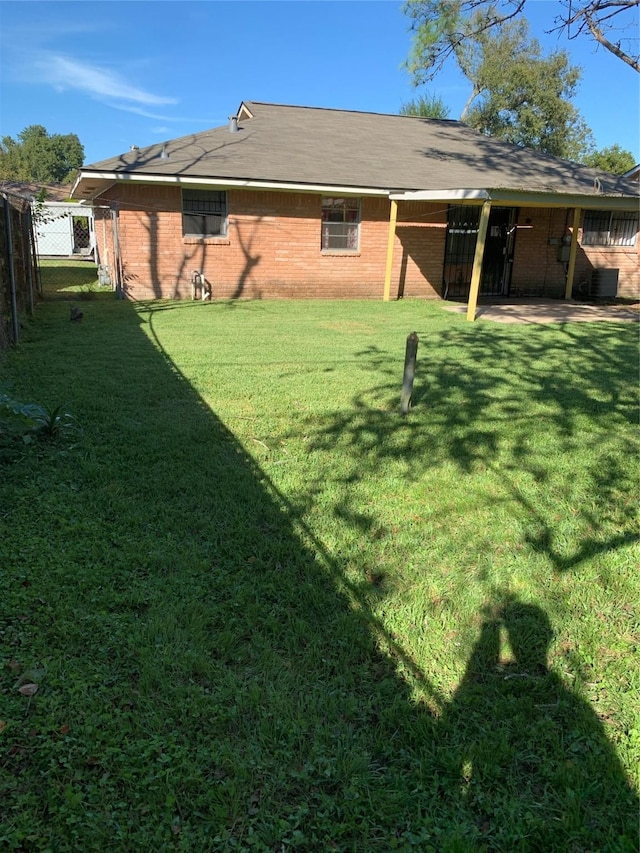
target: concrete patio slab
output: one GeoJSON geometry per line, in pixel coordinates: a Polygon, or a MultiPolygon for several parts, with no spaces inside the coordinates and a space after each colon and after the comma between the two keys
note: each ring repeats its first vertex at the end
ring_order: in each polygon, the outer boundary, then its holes
{"type": "MultiPolygon", "coordinates": [[[[533,324],[587,322],[638,322],[640,318],[639,304],[613,304],[601,305],[585,304],[580,302],[549,299],[510,299],[506,301],[485,302],[478,305],[476,315],[477,319],[488,320],[504,323],[526,323],[533,324]]],[[[466,314],[466,304],[452,303],[444,303],[445,310],[466,314]]]]}

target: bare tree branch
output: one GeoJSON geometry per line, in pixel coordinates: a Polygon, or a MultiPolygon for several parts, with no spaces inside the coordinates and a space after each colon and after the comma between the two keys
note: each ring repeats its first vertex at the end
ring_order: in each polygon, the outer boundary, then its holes
{"type": "MultiPolygon", "coordinates": [[[[417,83],[432,80],[450,57],[456,55],[464,44],[519,17],[524,13],[527,0],[461,0],[457,3],[408,1],[404,9],[414,20],[413,29],[419,32],[424,23],[443,27],[435,36],[431,36],[423,50],[421,67],[410,67],[417,83]],[[458,16],[454,26],[446,19],[452,9],[458,16]]],[[[640,6],[640,0],[561,0],[560,11],[553,19],[554,25],[547,32],[565,31],[569,40],[586,35],[636,71],[640,73],[640,53],[633,46],[638,44],[638,18],[621,17],[640,6]],[[612,37],[613,29],[623,34],[623,38],[612,37]]]]}
{"type": "MultiPolygon", "coordinates": [[[[614,26],[612,22],[615,17],[640,6],[640,0],[591,0],[576,6],[569,0],[566,13],[555,18],[557,26],[548,31],[566,30],[568,39],[573,39],[588,31],[598,43],[636,71],[640,73],[640,64],[638,54],[633,55],[621,47],[621,40],[615,42],[605,36],[604,26],[611,30],[614,26]],[[571,27],[577,27],[572,34],[571,27]]],[[[638,24],[636,20],[622,29],[633,27],[634,35],[624,39],[630,42],[638,42],[638,24]]]]}
{"type": "Polygon", "coordinates": [[[621,49],[619,44],[614,44],[605,37],[602,31],[588,12],[585,12],[585,19],[590,31],[595,39],[603,46],[612,53],[635,70],[636,72],[640,73],[640,63],[636,58],[635,60],[621,49]]]}

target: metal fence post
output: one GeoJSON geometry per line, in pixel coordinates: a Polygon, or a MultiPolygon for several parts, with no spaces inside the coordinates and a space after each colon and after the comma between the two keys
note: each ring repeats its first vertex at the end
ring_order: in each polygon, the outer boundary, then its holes
{"type": "Polygon", "coordinates": [[[11,216],[12,210],[7,196],[2,193],[5,216],[5,228],[7,247],[7,254],[11,308],[12,318],[12,331],[14,344],[17,344],[19,339],[19,326],[17,302],[13,242],[12,237],[11,216]]]}
{"type": "Polygon", "coordinates": [[[125,299],[124,288],[124,278],[122,272],[120,252],[118,228],[118,213],[117,209],[111,209],[112,219],[112,234],[113,252],[114,256],[113,263],[115,275],[115,285],[116,295],[118,299],[125,299]]]}
{"type": "Polygon", "coordinates": [[[33,318],[35,305],[34,295],[33,272],[33,268],[31,246],[29,220],[30,209],[27,207],[21,218],[22,232],[22,259],[26,277],[28,300],[28,306],[29,316],[33,318]]]}
{"type": "Polygon", "coordinates": [[[35,284],[37,293],[41,298],[43,295],[42,280],[40,274],[40,269],[38,261],[38,250],[35,227],[34,228],[33,215],[31,206],[28,207],[28,219],[30,235],[31,256],[32,264],[32,268],[35,274],[35,284]]]}

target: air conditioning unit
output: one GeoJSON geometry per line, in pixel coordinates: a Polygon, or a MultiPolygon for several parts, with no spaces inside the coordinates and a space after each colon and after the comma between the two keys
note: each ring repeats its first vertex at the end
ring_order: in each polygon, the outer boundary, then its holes
{"type": "Polygon", "coordinates": [[[573,299],[589,300],[606,299],[613,299],[617,297],[618,285],[619,269],[615,268],[599,268],[592,271],[590,278],[586,277],[578,282],[573,288],[572,295],[573,299]]]}
{"type": "Polygon", "coordinates": [[[618,287],[619,269],[614,268],[608,269],[594,269],[592,273],[591,284],[591,292],[592,298],[599,299],[611,299],[617,297],[618,287]]]}

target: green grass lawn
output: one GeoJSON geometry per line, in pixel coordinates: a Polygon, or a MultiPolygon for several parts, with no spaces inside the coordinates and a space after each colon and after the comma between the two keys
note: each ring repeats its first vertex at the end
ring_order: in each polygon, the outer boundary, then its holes
{"type": "Polygon", "coordinates": [[[511,326],[467,321],[425,301],[351,302],[126,303],[111,298],[85,303],[82,323],[69,323],[68,304],[46,301],[0,368],[0,390],[23,402],[66,407],[83,429],[25,443],[7,435],[0,442],[1,670],[0,688],[0,847],[16,851],[636,851],[638,844],[637,768],[640,764],[638,484],[638,332],[632,323],[511,326]],[[415,329],[420,338],[413,410],[406,419],[398,414],[406,335],[415,329]],[[37,683],[35,696],[19,690],[37,683]]]}
{"type": "Polygon", "coordinates": [[[98,294],[112,296],[112,291],[110,287],[100,286],[98,278],[97,265],[89,259],[81,260],[55,259],[41,259],[39,263],[40,274],[43,296],[47,299],[77,300],[94,299],[98,294]]]}

